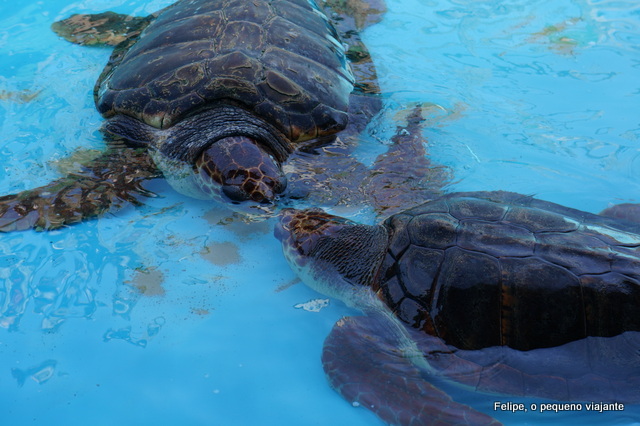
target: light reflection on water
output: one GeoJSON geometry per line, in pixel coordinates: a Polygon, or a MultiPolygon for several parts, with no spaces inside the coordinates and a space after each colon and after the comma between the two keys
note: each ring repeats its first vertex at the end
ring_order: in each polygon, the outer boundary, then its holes
{"type": "MultiPolygon", "coordinates": [[[[636,44],[621,44],[619,33],[627,31],[638,33],[637,6],[628,2],[591,5],[583,2],[511,1],[488,4],[483,2],[422,3],[424,13],[410,15],[406,12],[390,13],[390,22],[396,32],[419,47],[399,53],[388,35],[369,31],[367,41],[381,57],[394,57],[394,61],[380,61],[383,89],[395,97],[413,100],[424,96],[450,110],[462,109],[462,119],[428,131],[434,157],[455,167],[458,181],[452,189],[508,189],[535,194],[542,198],[567,203],[566,193],[572,193],[570,200],[577,207],[597,212],[611,202],[611,191],[604,188],[603,182],[616,188],[615,197],[633,200],[636,196],[629,161],[636,162],[639,127],[633,106],[637,104],[637,62],[633,60],[638,49],[636,44]]],[[[417,1],[411,10],[419,10],[417,1]]]]}
{"type": "MultiPolygon", "coordinates": [[[[270,230],[272,223],[244,223],[223,207],[184,198],[159,181],[153,188],[160,196],[139,209],[128,208],[95,221],[46,234],[26,233],[0,235],[0,327],[0,400],[5,402],[7,423],[34,419],[64,422],[77,413],[103,424],[161,421],[195,424],[255,424],[278,420],[280,424],[379,424],[368,411],[352,408],[327,387],[319,361],[321,344],[336,319],[350,311],[333,301],[318,314],[293,308],[321,296],[294,282],[270,230]]],[[[442,112],[426,132],[433,161],[452,167],[454,178],[447,190],[512,190],[596,213],[611,203],[637,200],[640,91],[637,80],[640,39],[640,7],[633,1],[530,1],[410,0],[390,3],[386,21],[366,32],[365,39],[376,59],[385,96],[395,105],[423,102],[438,105],[442,112]]],[[[159,9],[171,2],[87,1],[72,3],[58,1],[0,4],[0,156],[0,193],[4,194],[48,183],[58,175],[60,160],[83,148],[101,148],[100,118],[93,106],[91,90],[111,50],[70,46],[48,30],[50,23],[72,13],[111,10],[142,15],[159,9]]],[[[385,148],[370,136],[355,154],[366,159],[385,148]]],[[[629,409],[614,419],[621,424],[640,418],[629,409]]],[[[384,123],[377,135],[388,135],[394,123],[384,123]]],[[[491,413],[490,405],[482,396],[479,408],[491,413]]],[[[574,414],[554,416],[553,421],[569,420],[574,414]]],[[[502,414],[501,421],[525,420],[502,414]]],[[[605,422],[605,418],[585,417],[585,421],[605,422]]]]}

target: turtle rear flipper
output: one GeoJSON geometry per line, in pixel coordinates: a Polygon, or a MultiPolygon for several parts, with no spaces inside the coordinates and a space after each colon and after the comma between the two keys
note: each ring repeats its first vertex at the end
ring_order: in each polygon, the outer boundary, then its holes
{"type": "Polygon", "coordinates": [[[376,318],[364,317],[347,317],[338,321],[325,341],[322,358],[324,369],[332,386],[348,401],[359,404],[373,411],[385,422],[404,425],[441,423],[446,424],[499,424],[496,420],[468,406],[455,402],[445,393],[423,379],[425,373],[408,358],[402,355],[397,347],[393,337],[387,337],[388,331],[376,318]]]}
{"type": "Polygon", "coordinates": [[[399,123],[388,150],[376,158],[370,176],[364,183],[364,192],[368,195],[370,204],[374,207],[379,216],[388,216],[415,205],[440,197],[444,186],[450,179],[450,172],[446,167],[433,165],[428,157],[426,146],[427,141],[422,133],[425,121],[424,112],[431,112],[430,107],[417,104],[396,114],[396,119],[399,123]]]}
{"type": "Polygon", "coordinates": [[[324,11],[340,35],[341,40],[347,45],[346,55],[349,59],[352,71],[356,77],[355,93],[377,94],[381,92],[378,82],[376,69],[366,45],[362,42],[360,34],[362,30],[380,21],[386,12],[386,6],[383,0],[329,0],[320,3],[324,11]]]}
{"type": "Polygon", "coordinates": [[[520,351],[505,346],[491,347],[478,350],[447,350],[445,344],[430,360],[430,364],[445,377],[481,392],[551,399],[559,401],[599,401],[637,404],[640,399],[640,357],[637,352],[640,345],[640,332],[626,332],[619,335],[610,337],[591,337],[574,341],[560,346],[520,351]]]}
{"type": "Polygon", "coordinates": [[[51,230],[83,221],[98,216],[115,207],[120,207],[124,203],[140,204],[139,197],[155,196],[141,186],[144,181],[160,177],[160,173],[145,150],[114,146],[99,157],[90,165],[84,167],[77,173],[71,174],[41,187],[15,194],[0,197],[0,232],[20,231],[29,229],[44,230],[51,230]]]}
{"type": "Polygon", "coordinates": [[[51,27],[54,32],[68,41],[80,45],[108,45],[115,46],[126,40],[137,36],[152,20],[154,16],[146,17],[137,17],[111,12],[105,12],[97,14],[75,14],[64,20],[53,23],[51,27]]]}

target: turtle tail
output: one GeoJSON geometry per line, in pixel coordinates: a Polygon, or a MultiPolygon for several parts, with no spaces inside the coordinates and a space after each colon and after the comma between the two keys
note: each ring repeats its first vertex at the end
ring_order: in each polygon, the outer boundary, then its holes
{"type": "Polygon", "coordinates": [[[142,187],[143,182],[161,176],[145,150],[119,147],[115,147],[108,150],[89,165],[84,167],[77,173],[70,174],[41,187],[6,196],[0,197],[0,232],[8,232],[32,229],[39,230],[53,230],[99,216],[109,210],[120,207],[125,203],[141,204],[140,197],[152,197],[156,195],[142,187]]]}

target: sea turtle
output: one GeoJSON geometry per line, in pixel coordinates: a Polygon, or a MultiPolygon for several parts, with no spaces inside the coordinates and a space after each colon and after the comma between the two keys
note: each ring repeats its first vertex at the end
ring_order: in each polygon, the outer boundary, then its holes
{"type": "MultiPolygon", "coordinates": [[[[199,198],[222,198],[233,203],[271,203],[286,189],[287,181],[281,165],[303,141],[327,142],[346,127],[356,133],[380,108],[380,99],[370,95],[377,90],[374,68],[359,38],[357,25],[366,25],[379,19],[385,7],[356,8],[361,17],[346,19],[342,14],[335,14],[342,39],[328,18],[312,0],[182,0],[143,19],[109,12],[95,15],[75,15],[52,26],[56,33],[78,44],[111,44],[117,46],[93,89],[96,107],[106,120],[103,127],[107,141],[107,151],[77,172],[39,188],[0,198],[0,230],[53,229],[92,217],[124,202],[138,203],[140,197],[153,195],[143,189],[144,181],[163,176],[179,191],[199,198]]],[[[324,6],[329,10],[337,1],[324,6]]]]}
{"type": "MultiPolygon", "coordinates": [[[[640,398],[640,224],[591,214],[519,194],[506,192],[455,192],[389,217],[379,226],[364,225],[314,209],[302,210],[284,209],[274,234],[281,240],[288,263],[308,285],[323,293],[340,299],[367,315],[341,318],[325,341],[322,358],[330,383],[346,399],[371,409],[382,419],[393,424],[467,423],[474,424],[495,422],[491,417],[457,402],[442,390],[454,382],[477,391],[567,400],[637,403],[640,398]]],[[[486,411],[494,411],[493,402],[484,407],[486,411]]]]}

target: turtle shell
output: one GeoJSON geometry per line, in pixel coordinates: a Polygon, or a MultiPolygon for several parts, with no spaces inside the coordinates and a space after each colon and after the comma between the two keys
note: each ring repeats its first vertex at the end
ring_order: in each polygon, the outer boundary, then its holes
{"type": "Polygon", "coordinates": [[[349,95],[353,87],[354,80],[337,34],[325,16],[311,1],[303,0],[182,0],[161,11],[138,37],[127,40],[117,47],[96,85],[94,94],[98,111],[107,118],[120,114],[128,115],[156,128],[166,129],[188,116],[203,109],[225,104],[244,108],[275,127],[293,143],[337,132],[346,126],[349,95]]]}
{"type": "Polygon", "coordinates": [[[460,349],[472,350],[495,346],[505,346],[519,350],[554,347],[591,336],[614,336],[627,331],[640,331],[640,226],[575,210],[522,195],[504,192],[477,192],[452,194],[390,217],[383,223],[391,235],[389,247],[374,288],[403,321],[460,349]]]}

